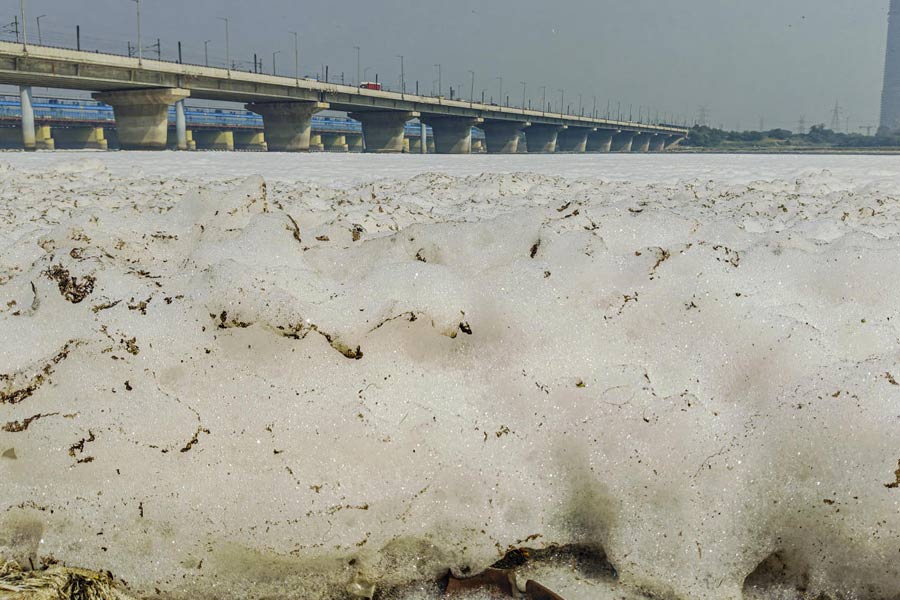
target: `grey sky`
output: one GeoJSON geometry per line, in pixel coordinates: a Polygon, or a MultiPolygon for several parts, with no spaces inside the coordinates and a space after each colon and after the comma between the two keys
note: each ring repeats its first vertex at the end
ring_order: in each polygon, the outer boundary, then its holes
{"type": "MultiPolygon", "coordinates": [[[[356,45],[362,47],[362,65],[389,85],[398,85],[400,53],[405,55],[407,87],[412,89],[418,79],[422,92],[431,92],[437,63],[442,63],[445,95],[450,84],[469,96],[470,69],[476,71],[476,95],[498,96],[500,74],[512,103],[520,104],[525,80],[531,100],[539,105],[542,85],[556,107],[564,87],[567,104],[577,105],[579,92],[588,113],[595,94],[604,113],[608,99],[638,113],[638,104],[693,120],[702,104],[709,107],[711,124],[756,129],[762,116],[766,127],[794,127],[802,114],[809,123],[830,122],[835,100],[842,105],[853,129],[878,122],[888,0],[453,0],[256,0],[143,0],[145,47],[162,37],[163,57],[175,58],[175,41],[182,40],[186,61],[203,62],[203,40],[210,40],[211,62],[224,62],[224,25],[216,16],[230,17],[232,57],[249,62],[256,51],[270,73],[273,51],[278,50],[279,72],[293,73],[293,42],[289,30],[298,30],[302,37],[302,71],[313,75],[328,63],[333,81],[343,72],[348,82],[356,78],[356,45]]],[[[127,0],[27,0],[29,37],[36,38],[34,18],[41,14],[44,43],[74,44],[74,24],[82,25],[83,47],[125,48],[135,37],[135,4],[127,0]]],[[[18,9],[17,0],[2,0],[0,11],[4,23],[12,20],[18,9]]]]}

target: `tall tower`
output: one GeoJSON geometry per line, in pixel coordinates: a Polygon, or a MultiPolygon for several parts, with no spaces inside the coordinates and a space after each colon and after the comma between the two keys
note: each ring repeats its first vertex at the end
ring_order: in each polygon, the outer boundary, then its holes
{"type": "Polygon", "coordinates": [[[900,0],[890,0],[888,35],[885,68],[884,85],[882,98],[881,115],[879,133],[884,133],[896,131],[900,131],[900,0]]]}

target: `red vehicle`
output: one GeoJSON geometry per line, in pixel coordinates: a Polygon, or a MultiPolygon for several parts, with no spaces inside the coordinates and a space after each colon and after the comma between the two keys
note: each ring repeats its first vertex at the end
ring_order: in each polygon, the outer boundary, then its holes
{"type": "Polygon", "coordinates": [[[380,91],[382,90],[382,84],[377,82],[362,82],[359,87],[362,89],[366,89],[380,91]]]}

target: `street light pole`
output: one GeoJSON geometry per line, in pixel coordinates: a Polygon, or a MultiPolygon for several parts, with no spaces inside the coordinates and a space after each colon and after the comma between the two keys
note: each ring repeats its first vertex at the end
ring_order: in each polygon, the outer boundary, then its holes
{"type": "Polygon", "coordinates": [[[441,64],[435,64],[437,65],[433,65],[437,68],[438,72],[438,95],[439,97],[443,95],[442,92],[442,68],[441,64]]]}
{"type": "Polygon", "coordinates": [[[543,86],[541,87],[542,93],[542,107],[541,109],[542,113],[546,113],[547,104],[546,103],[546,92],[547,86],[543,86]]]}
{"type": "Polygon", "coordinates": [[[471,70],[467,72],[471,75],[470,94],[470,103],[474,103],[474,98],[475,76],[475,72],[471,70]]]}
{"type": "Polygon", "coordinates": [[[141,0],[131,0],[136,3],[137,9],[137,20],[138,42],[138,59],[139,65],[142,65],[142,41],[141,18],[141,0]]]}
{"type": "Polygon", "coordinates": [[[289,32],[294,36],[294,44],[295,66],[295,79],[298,85],[299,83],[299,75],[300,71],[299,58],[299,33],[294,31],[289,32]]]}
{"type": "Polygon", "coordinates": [[[225,26],[226,58],[226,69],[230,72],[231,68],[230,53],[229,24],[229,19],[226,17],[216,17],[220,20],[224,21],[225,26]]]}
{"type": "Polygon", "coordinates": [[[41,15],[37,17],[36,16],[37,31],[38,33],[39,45],[43,45],[42,42],[42,37],[41,33],[40,20],[45,17],[47,16],[45,15],[41,15]]]}
{"type": "Polygon", "coordinates": [[[353,46],[357,54],[357,79],[356,83],[358,88],[361,84],[361,46],[353,46]]]}
{"type": "Polygon", "coordinates": [[[502,75],[498,77],[495,78],[499,81],[499,89],[498,102],[501,107],[503,103],[503,80],[502,75]]]}
{"type": "Polygon", "coordinates": [[[400,59],[401,71],[400,84],[401,90],[401,94],[405,94],[405,77],[404,56],[402,55],[395,56],[400,59]]]}
{"type": "Polygon", "coordinates": [[[560,114],[562,114],[565,108],[564,97],[565,99],[565,91],[566,90],[562,89],[557,90],[561,93],[560,114]]]}
{"type": "Polygon", "coordinates": [[[27,53],[27,32],[26,21],[25,0],[20,0],[20,7],[22,27],[22,34],[23,50],[27,53]]]}
{"type": "Polygon", "coordinates": [[[523,96],[522,107],[523,111],[525,110],[526,106],[527,84],[527,83],[523,81],[524,82],[519,82],[522,84],[523,88],[523,96]]]}
{"type": "Polygon", "coordinates": [[[279,51],[277,51],[273,52],[272,56],[273,62],[273,76],[277,76],[276,58],[277,54],[281,53],[280,49],[279,51]]]}
{"type": "Polygon", "coordinates": [[[208,44],[213,40],[205,40],[204,43],[205,65],[207,67],[209,67],[209,63],[208,44]]]}

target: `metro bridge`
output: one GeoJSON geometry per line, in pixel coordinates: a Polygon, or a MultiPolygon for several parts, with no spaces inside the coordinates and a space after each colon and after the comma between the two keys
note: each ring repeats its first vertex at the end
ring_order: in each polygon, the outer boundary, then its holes
{"type": "MultiPolygon", "coordinates": [[[[44,131],[36,129],[31,86],[92,91],[95,99],[113,108],[116,142],[121,149],[155,150],[168,148],[171,106],[175,107],[175,148],[190,149],[185,98],[245,103],[246,109],[262,117],[263,131],[234,129],[210,130],[210,147],[264,146],[271,151],[310,151],[313,138],[312,122],[314,114],[329,109],[348,112],[350,118],[361,123],[363,151],[370,152],[403,152],[407,146],[407,122],[419,119],[419,151],[426,151],[429,125],[436,153],[471,153],[473,145],[472,127],[482,130],[487,153],[517,153],[521,143],[528,152],[635,152],[664,151],[688,135],[685,128],[631,122],[436,97],[368,89],[292,77],[286,77],[57,48],[0,42],[0,84],[20,85],[23,147],[37,148],[44,131]]],[[[335,150],[351,149],[345,134],[343,143],[335,142],[335,150]]],[[[96,128],[86,141],[98,144],[96,128]]]]}

